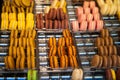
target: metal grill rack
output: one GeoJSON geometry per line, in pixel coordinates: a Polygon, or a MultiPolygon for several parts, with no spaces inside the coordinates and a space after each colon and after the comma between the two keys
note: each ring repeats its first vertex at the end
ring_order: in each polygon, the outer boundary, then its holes
{"type": "MultiPolygon", "coordinates": [[[[60,32],[53,32],[55,33],[51,32],[46,32],[40,33],[38,30],[38,42],[39,56],[40,66],[39,64],[40,68],[39,66],[40,70],[40,80],[46,80],[50,79],[54,80],[52,79],[59,80],[70,80],[71,76],[71,73],[73,69],[69,67],[67,69],[63,69],[57,68],[59,69],[53,69],[51,70],[50,66],[49,68],[48,55],[47,57],[49,49],[48,46],[48,41],[50,37],[55,37],[57,41],[58,39],[58,38],[62,37],[62,33],[60,32]]],[[[79,66],[79,68],[81,64],[78,57],[76,56],[78,61],[79,66]]]]}
{"type": "MultiPolygon", "coordinates": [[[[43,13],[44,15],[44,11],[46,6],[50,6],[50,2],[49,4],[42,3],[44,4],[36,4],[35,9],[35,14],[43,13]]],[[[36,29],[36,30],[47,31],[54,31],[52,32],[57,31],[62,31],[64,29],[38,29],[36,25],[36,29]]],[[[66,7],[67,13],[65,14],[68,14],[69,13],[68,8],[67,6],[70,5],[71,5],[71,0],[67,0],[67,3],[66,7]]],[[[69,14],[68,16],[68,22],[69,28],[71,31],[70,21],[69,14]]],[[[36,24],[36,22],[34,23],[36,24]]]]}

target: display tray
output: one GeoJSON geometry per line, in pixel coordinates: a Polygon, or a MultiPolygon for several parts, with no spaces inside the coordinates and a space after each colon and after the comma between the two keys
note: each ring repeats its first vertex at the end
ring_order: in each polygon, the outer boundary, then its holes
{"type": "MultiPolygon", "coordinates": [[[[56,72],[60,73],[64,72],[62,73],[71,72],[73,71],[73,68],[70,67],[66,68],[52,68],[49,66],[49,62],[48,53],[49,52],[48,41],[50,37],[55,37],[57,41],[58,39],[58,38],[62,37],[62,32],[59,33],[59,32],[50,33],[52,32],[48,33],[50,32],[44,33],[39,33],[39,30],[38,33],[38,44],[39,52],[39,56],[40,64],[39,62],[40,67],[39,65],[40,69],[40,74],[42,72],[46,73],[44,72],[51,73],[55,73],[56,72]]],[[[79,66],[77,67],[81,67],[80,64],[81,66],[80,60],[76,55],[77,61],[79,66]]]]}
{"type": "MultiPolygon", "coordinates": [[[[105,80],[105,70],[108,69],[103,67],[101,68],[95,68],[91,67],[91,64],[90,63],[92,58],[96,53],[97,55],[97,49],[99,48],[95,47],[95,40],[98,36],[99,37],[100,34],[98,33],[91,33],[93,34],[85,33],[74,33],[75,36],[74,36],[76,43],[80,59],[81,59],[81,64],[83,68],[84,72],[84,80],[105,80]]],[[[113,39],[114,43],[114,45],[118,46],[119,44],[120,46],[120,40],[118,38],[118,32],[116,31],[110,31],[110,34],[113,39]]],[[[120,67],[110,67],[115,70],[120,67]]]]}
{"type": "MultiPolygon", "coordinates": [[[[80,2],[76,3],[71,4],[73,5],[68,5],[67,8],[68,8],[68,12],[70,23],[71,29],[72,27],[72,21],[74,21],[78,20],[78,16],[76,14],[76,8],[81,7],[79,6],[83,6],[83,3],[84,1],[81,2],[79,3],[80,2]]],[[[100,32],[96,30],[92,31],[87,30],[85,31],[80,31],[80,30],[75,33],[93,33],[100,32]]],[[[102,19],[104,24],[102,25],[105,25],[104,20],[103,20],[101,15],[100,10],[99,11],[100,15],[100,19],[101,21],[102,19]]],[[[97,4],[96,2],[96,7],[98,7],[99,8],[97,4]]],[[[87,0],[89,1],[91,1],[89,0],[87,0]]],[[[102,26],[104,27],[106,26],[102,26]]],[[[91,0],[92,1],[94,0],[91,0]]],[[[80,24],[79,25],[80,27],[80,24]]]]}
{"type": "MultiPolygon", "coordinates": [[[[18,75],[18,74],[21,74],[22,75],[22,74],[26,74],[28,70],[27,67],[25,67],[25,69],[22,70],[21,69],[13,69],[13,70],[10,70],[5,68],[5,61],[4,61],[5,56],[7,56],[9,51],[9,45],[10,45],[10,34],[11,32],[10,31],[0,31],[0,74],[1,74],[0,77],[2,74],[8,74],[11,73],[15,75],[15,74],[18,75]]],[[[24,75],[23,78],[17,78],[13,76],[13,77],[10,76],[11,77],[11,80],[13,78],[13,79],[16,79],[19,80],[22,79],[22,80],[26,80],[26,78],[24,78],[24,75]]],[[[35,59],[36,68],[35,69],[37,69],[37,63],[39,62],[37,60],[38,58],[36,57],[36,59],[35,59]]],[[[37,49],[35,48],[35,56],[37,56],[37,49]]],[[[36,42],[36,39],[35,39],[35,42],[36,42]]],[[[25,66],[26,66],[26,63],[25,63],[25,66]]],[[[7,77],[5,79],[7,79],[7,77]]],[[[20,32],[20,31],[19,31],[20,32]]],[[[19,34],[18,34],[19,35],[19,34]]],[[[36,44],[36,43],[35,43],[36,44]]],[[[8,76],[9,77],[9,76],[8,76]]]]}
{"type": "MultiPolygon", "coordinates": [[[[50,4],[42,4],[40,5],[36,5],[35,8],[35,14],[38,15],[36,14],[42,13],[43,14],[42,18],[43,17],[44,26],[46,23],[44,18],[45,12],[44,14],[45,7],[52,5],[50,4]]],[[[38,23],[35,21],[36,29],[36,30],[43,31],[54,31],[52,32],[57,31],[63,31],[65,29],[62,28],[60,28],[54,29],[55,28],[49,29],[46,28],[38,29],[36,24],[38,23]]],[[[66,9],[66,13],[68,16],[68,30],[69,28],[71,31],[71,27],[69,23],[70,23],[70,19],[69,18],[67,6],[69,5],[67,2],[66,9]]],[[[35,15],[35,19],[36,21],[36,17],[35,15]]],[[[51,20],[53,21],[55,20],[51,20]]],[[[69,1],[68,0],[68,2],[69,2],[69,1]]],[[[67,19],[66,18],[66,20],[67,20],[67,19]]],[[[61,21],[61,20],[60,19],[60,21],[61,21]]],[[[52,22],[52,23],[53,23],[54,22],[52,22]]],[[[62,25],[62,22],[61,23],[62,25]]],[[[49,26],[48,25],[48,27],[49,27],[49,26]]]]}

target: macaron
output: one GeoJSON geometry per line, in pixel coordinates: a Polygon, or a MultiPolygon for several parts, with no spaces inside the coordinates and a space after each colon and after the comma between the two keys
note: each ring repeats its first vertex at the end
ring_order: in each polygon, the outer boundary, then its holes
{"type": "Polygon", "coordinates": [[[117,50],[116,46],[111,47],[113,48],[113,54],[116,55],[117,55],[117,50]]]}
{"type": "Polygon", "coordinates": [[[78,21],[72,21],[72,27],[74,32],[80,31],[79,30],[79,25],[78,21]]]}
{"type": "Polygon", "coordinates": [[[110,69],[108,69],[104,72],[106,72],[106,80],[112,80],[112,74],[110,69]]]}
{"type": "Polygon", "coordinates": [[[116,77],[115,70],[111,69],[110,68],[112,76],[112,80],[116,80],[116,77]]]}
{"type": "Polygon", "coordinates": [[[99,13],[95,13],[94,15],[93,13],[93,20],[97,21],[100,20],[100,14],[99,13]]]}
{"type": "Polygon", "coordinates": [[[21,57],[20,64],[20,69],[23,69],[21,70],[25,69],[25,57],[21,57]]]}
{"type": "Polygon", "coordinates": [[[48,42],[49,46],[49,47],[54,46],[56,46],[56,39],[54,37],[50,37],[48,42]]]}
{"type": "Polygon", "coordinates": [[[87,18],[86,18],[88,22],[93,20],[93,14],[89,13],[91,14],[87,14],[87,18]]]}
{"type": "Polygon", "coordinates": [[[86,7],[85,9],[84,7],[84,13],[86,14],[90,14],[90,8],[86,7]]]}
{"type": "Polygon", "coordinates": [[[103,46],[104,51],[104,55],[107,56],[108,56],[108,50],[107,46],[103,46]]]}
{"type": "Polygon", "coordinates": [[[16,69],[20,69],[20,67],[21,63],[20,65],[21,57],[19,55],[16,59],[16,69]]]}
{"type": "Polygon", "coordinates": [[[60,37],[58,40],[58,46],[65,46],[65,38],[64,37],[60,37]]]}
{"type": "Polygon", "coordinates": [[[95,7],[96,6],[95,1],[90,1],[90,7],[91,9],[95,7]]]}
{"type": "Polygon", "coordinates": [[[80,16],[78,15],[83,14],[83,7],[79,6],[81,7],[77,7],[76,10],[76,16],[80,16]]]}
{"type": "Polygon", "coordinates": [[[115,55],[110,56],[112,57],[112,66],[115,67],[117,66],[117,56],[115,55]]]}
{"type": "Polygon", "coordinates": [[[90,6],[90,2],[88,1],[84,1],[83,6],[85,8],[90,6]]]}
{"type": "Polygon", "coordinates": [[[57,47],[55,46],[51,46],[49,52],[49,54],[47,55],[51,56],[55,56],[57,52],[57,47]]]}
{"type": "Polygon", "coordinates": [[[68,68],[68,56],[66,55],[64,55],[60,57],[60,67],[63,68],[68,68]]]}
{"type": "Polygon", "coordinates": [[[31,68],[34,69],[36,68],[35,63],[35,57],[33,56],[31,56],[31,68]]]}
{"type": "Polygon", "coordinates": [[[96,30],[99,31],[103,29],[104,24],[103,20],[97,20],[96,23],[96,30]]]}
{"type": "Polygon", "coordinates": [[[82,21],[80,24],[80,31],[86,31],[87,30],[88,22],[86,21],[82,21]]]}
{"type": "Polygon", "coordinates": [[[120,80],[120,70],[119,68],[116,72],[116,80],[120,80]]]}
{"type": "Polygon", "coordinates": [[[73,44],[73,38],[71,37],[67,37],[66,36],[65,41],[67,48],[68,46],[72,46],[73,44]]]}
{"type": "Polygon", "coordinates": [[[88,30],[91,31],[95,31],[96,26],[96,22],[94,21],[89,21],[88,30]]]}
{"type": "Polygon", "coordinates": [[[103,46],[99,46],[98,49],[98,54],[102,56],[104,55],[104,50],[103,46]]]}
{"type": "Polygon", "coordinates": [[[83,78],[83,71],[84,70],[75,68],[72,73],[72,80],[82,80],[83,78]]]}
{"type": "Polygon", "coordinates": [[[108,61],[107,56],[102,56],[103,58],[103,66],[102,64],[103,68],[107,68],[108,66],[108,61]]]}
{"type": "Polygon", "coordinates": [[[37,71],[35,70],[28,70],[27,76],[27,80],[37,80],[37,71]]]}
{"type": "Polygon", "coordinates": [[[70,30],[68,29],[64,29],[63,31],[63,35],[66,39],[66,37],[71,37],[72,36],[70,30]]]}
{"type": "Polygon", "coordinates": [[[59,66],[57,56],[50,56],[49,59],[50,63],[50,67],[53,68],[58,68],[59,66]]]}
{"type": "Polygon", "coordinates": [[[113,50],[112,46],[108,46],[108,56],[111,56],[113,54],[113,50]]]}
{"type": "Polygon", "coordinates": [[[71,67],[74,68],[78,68],[78,64],[76,56],[70,55],[69,58],[69,62],[71,67]]]}
{"type": "Polygon", "coordinates": [[[103,58],[104,57],[100,56],[99,55],[100,59],[99,63],[98,68],[101,68],[103,63],[103,58]]]}
{"type": "Polygon", "coordinates": [[[86,14],[80,14],[78,17],[78,22],[81,23],[82,21],[86,21],[86,17],[87,19],[86,14]]]}
{"type": "Polygon", "coordinates": [[[12,56],[6,56],[5,59],[5,64],[7,69],[15,69],[15,64],[14,60],[12,56]]]}
{"type": "Polygon", "coordinates": [[[99,55],[94,55],[91,61],[91,67],[96,68],[98,67],[100,60],[100,59],[99,55]]]}
{"type": "Polygon", "coordinates": [[[58,46],[57,52],[59,57],[66,55],[65,47],[63,46],[58,46]]]}
{"type": "Polygon", "coordinates": [[[27,58],[27,68],[30,69],[31,69],[31,57],[29,55],[27,58]]]}
{"type": "Polygon", "coordinates": [[[92,14],[100,13],[99,12],[99,8],[97,7],[93,7],[92,10],[92,14]]]}
{"type": "Polygon", "coordinates": [[[71,55],[76,56],[77,52],[76,51],[76,47],[74,46],[68,46],[68,55],[71,56],[71,55]]]}

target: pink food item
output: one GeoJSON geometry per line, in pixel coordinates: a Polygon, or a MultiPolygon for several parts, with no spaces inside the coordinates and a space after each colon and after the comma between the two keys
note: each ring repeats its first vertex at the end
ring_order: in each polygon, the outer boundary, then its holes
{"type": "Polygon", "coordinates": [[[100,14],[98,13],[97,13],[93,14],[93,16],[95,21],[100,20],[100,14]]]}
{"type": "Polygon", "coordinates": [[[102,30],[104,25],[103,20],[99,20],[95,22],[97,23],[96,26],[96,30],[100,31],[101,30],[102,30]]]}
{"type": "Polygon", "coordinates": [[[90,31],[94,31],[96,26],[96,22],[94,21],[90,21],[89,23],[88,30],[90,31]]]}
{"type": "Polygon", "coordinates": [[[79,31],[79,25],[78,21],[72,21],[72,25],[73,29],[74,32],[79,31]]]}
{"type": "Polygon", "coordinates": [[[87,21],[92,21],[93,19],[93,14],[89,13],[91,14],[87,14],[87,21]]]}
{"type": "Polygon", "coordinates": [[[76,9],[76,14],[77,16],[81,14],[83,14],[83,7],[79,7],[77,8],[76,9]]]}
{"type": "Polygon", "coordinates": [[[86,7],[85,9],[84,7],[84,12],[85,14],[89,14],[90,12],[90,8],[86,7]]]}
{"type": "Polygon", "coordinates": [[[86,14],[80,14],[78,17],[78,22],[81,23],[81,21],[85,21],[86,19],[86,14]]]}
{"type": "Polygon", "coordinates": [[[89,7],[90,3],[89,1],[84,1],[83,6],[84,8],[89,7]]]}
{"type": "Polygon", "coordinates": [[[90,1],[90,9],[94,8],[96,6],[95,1],[90,1]]]}
{"type": "Polygon", "coordinates": [[[98,7],[94,7],[93,9],[92,7],[92,12],[93,14],[98,13],[99,13],[99,8],[98,7]]]}
{"type": "Polygon", "coordinates": [[[82,21],[80,25],[80,31],[86,31],[87,29],[87,21],[82,21]]]}

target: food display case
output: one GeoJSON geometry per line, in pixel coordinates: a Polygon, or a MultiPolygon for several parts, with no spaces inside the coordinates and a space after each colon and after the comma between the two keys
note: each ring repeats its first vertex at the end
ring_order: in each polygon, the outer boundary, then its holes
{"type": "MultiPolygon", "coordinates": [[[[25,23],[28,27],[24,32],[24,28],[21,30],[17,29],[17,28],[12,30],[8,28],[9,29],[4,29],[3,30],[1,26],[0,35],[0,80],[74,80],[75,76],[80,80],[110,80],[106,78],[108,77],[107,70],[111,69],[111,74],[112,72],[116,76],[114,80],[119,80],[117,76],[117,72],[120,68],[119,64],[120,64],[119,60],[120,52],[119,53],[120,45],[120,21],[117,14],[117,10],[115,15],[103,15],[100,4],[99,4],[98,0],[38,0],[33,0],[30,5],[30,7],[26,7],[20,3],[19,2],[20,6],[15,7],[17,12],[24,13],[25,17],[25,23]],[[101,37],[101,33],[102,34],[106,35],[106,33],[102,33],[103,29],[108,30],[108,32],[109,36],[107,36],[112,38],[113,46],[115,46],[115,48],[117,52],[116,56],[118,61],[116,63],[117,66],[113,66],[101,67],[97,68],[92,66],[92,60],[95,55],[103,56],[105,55],[98,55],[100,54],[98,48],[98,46],[96,46],[96,39],[101,37]],[[77,8],[82,7],[83,9],[87,7],[84,6],[85,2],[90,6],[90,2],[90,1],[94,1],[91,4],[95,2],[95,6],[98,8],[99,18],[102,22],[103,20],[103,26],[98,31],[96,27],[100,23],[97,23],[97,20],[94,21],[96,26],[95,25],[95,29],[89,30],[89,26],[84,30],[83,30],[76,28],[74,28],[72,22],[77,21],[80,29],[81,21],[79,22],[78,16],[77,13],[77,8]],[[11,56],[10,54],[10,50],[11,40],[12,31],[18,31],[17,38],[18,38],[17,47],[20,47],[19,51],[14,54],[15,53],[13,49],[11,50],[13,51],[12,56],[14,56],[15,55],[22,58],[24,57],[24,68],[22,69],[17,69],[17,58],[13,58],[14,64],[13,69],[10,69],[10,61],[8,66],[6,60],[8,61],[8,58],[6,59],[7,56],[11,56]],[[75,69],[82,70],[82,73],[79,73],[80,76],[77,76],[77,74],[73,73],[75,69]],[[65,39],[61,41],[61,45],[65,40],[65,45],[63,46],[59,46],[59,41],[60,37],[65,39]],[[72,45],[67,46],[67,38],[70,43],[70,40],[68,38],[72,38],[72,45]],[[59,48],[57,47],[64,47],[63,51],[63,53],[61,49],[61,56],[59,56],[59,48]],[[71,55],[70,55],[69,46],[74,47],[74,51],[72,47],[71,50],[73,54],[71,55]],[[50,43],[50,38],[52,38],[51,44],[52,42],[53,44],[51,48],[50,43]],[[67,67],[61,67],[62,62],[67,67]],[[22,52],[21,47],[24,47],[24,51],[25,52],[22,52]],[[58,48],[56,49],[51,50],[52,47],[53,47],[58,48]],[[22,38],[21,42],[20,43],[19,38],[22,38]],[[54,56],[53,54],[54,50],[56,50],[54,56]],[[55,1],[57,1],[56,5],[54,6],[55,1]],[[60,4],[64,4],[61,8],[60,4]],[[72,35],[66,37],[65,34],[68,35],[72,35]],[[51,56],[50,54],[50,49],[52,52],[51,56]],[[74,60],[72,56],[74,56],[75,60],[74,62],[74,60]],[[69,61],[73,61],[73,66],[71,62],[69,61]],[[50,18],[50,15],[52,15],[52,18],[50,18]],[[74,29],[78,29],[76,32],[74,29]],[[55,39],[55,44],[53,39],[53,38],[55,39]],[[63,54],[65,50],[65,54],[63,56],[63,54]],[[53,64],[54,67],[50,66],[53,64]],[[27,15],[28,13],[31,13],[27,16],[27,15]],[[32,15],[34,17],[29,17],[32,15]],[[67,30],[65,33],[63,31],[67,30]],[[26,47],[23,46],[26,44],[26,47]],[[20,54],[17,53],[20,51],[20,54]],[[32,62],[33,57],[34,61],[32,62]],[[64,57],[63,59],[60,57],[64,57]],[[56,60],[57,60],[56,64],[55,63],[56,60]],[[55,65],[57,64],[57,68],[55,65]],[[30,49],[27,48],[30,47],[30,49]],[[23,35],[22,33],[23,30],[23,35]],[[67,60],[66,58],[67,55],[67,60]],[[29,56],[29,61],[28,59],[29,56]],[[52,61],[51,59],[52,56],[52,61]],[[55,60],[54,57],[56,58],[55,60]]],[[[5,5],[8,5],[10,1],[10,5],[15,5],[13,6],[17,5],[11,3],[17,3],[17,1],[15,0],[4,0],[2,1],[7,3],[3,3],[0,5],[4,4],[2,8],[0,9],[3,9],[1,15],[1,25],[3,20],[2,15],[5,5]]],[[[86,16],[87,26],[90,22],[87,18],[90,16],[86,16]]],[[[91,13],[93,18],[94,14],[90,8],[90,15],[91,13]]],[[[19,63],[19,68],[23,63],[19,63]]],[[[111,57],[111,55],[107,55],[107,57],[111,57]]],[[[24,25],[21,21],[21,26],[24,25]]],[[[15,40],[14,39],[13,44],[15,44],[15,40]]],[[[12,12],[8,10],[8,13],[12,12]]],[[[106,45],[108,46],[106,47],[110,46],[112,45],[106,45]]],[[[108,59],[108,64],[110,64],[108,59]]],[[[11,18],[9,14],[9,18],[11,18]]],[[[105,61],[103,59],[103,61],[101,63],[105,61]]],[[[11,26],[15,26],[15,23],[14,25],[11,26]]],[[[15,32],[14,35],[16,35],[15,32]]],[[[113,0],[108,0],[111,1],[113,0]]]]}

